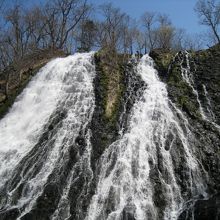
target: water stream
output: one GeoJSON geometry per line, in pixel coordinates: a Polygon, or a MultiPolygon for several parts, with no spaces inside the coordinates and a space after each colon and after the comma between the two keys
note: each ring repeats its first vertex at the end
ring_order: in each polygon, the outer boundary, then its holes
{"type": "MultiPolygon", "coordinates": [[[[96,161],[96,170],[92,170],[90,165],[93,149],[100,146],[92,146],[90,141],[93,133],[90,126],[95,107],[94,81],[95,73],[95,67],[93,59],[93,53],[83,53],[51,61],[37,74],[18,98],[9,112],[0,122],[0,219],[7,219],[7,212],[10,218],[20,220],[34,219],[67,220],[154,220],[158,219],[171,220],[178,219],[179,215],[189,201],[206,197],[207,179],[206,173],[195,155],[195,150],[193,144],[194,137],[190,130],[188,120],[168,97],[166,85],[159,78],[152,59],[147,55],[143,56],[135,68],[135,74],[143,81],[143,85],[137,93],[130,113],[125,117],[120,117],[120,120],[126,120],[126,123],[121,122],[121,130],[116,141],[106,148],[100,159],[96,161]]],[[[187,68],[183,68],[182,76],[192,88],[198,98],[193,82],[189,75],[189,64],[187,68]]],[[[128,91],[128,98],[131,99],[132,95],[128,91]]],[[[129,82],[136,78],[130,77],[129,82]]],[[[201,103],[200,110],[203,115],[201,103]]],[[[126,113],[125,107],[122,114],[126,113]]]]}

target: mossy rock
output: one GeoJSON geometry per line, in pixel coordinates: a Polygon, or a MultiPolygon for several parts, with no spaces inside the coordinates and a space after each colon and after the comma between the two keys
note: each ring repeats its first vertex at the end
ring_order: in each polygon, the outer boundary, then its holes
{"type": "MultiPolygon", "coordinates": [[[[196,119],[201,119],[201,115],[199,110],[199,106],[196,99],[195,94],[194,94],[192,89],[188,83],[182,78],[181,67],[179,61],[174,59],[176,52],[174,51],[164,50],[160,49],[156,49],[156,50],[151,51],[150,55],[152,56],[154,60],[156,65],[156,69],[157,69],[162,80],[163,80],[167,83],[168,89],[168,93],[171,99],[171,100],[175,102],[179,108],[186,112],[191,118],[196,119]]],[[[192,65],[192,69],[195,69],[194,65],[194,61],[189,64],[192,65]]],[[[195,57],[195,52],[190,52],[194,55],[195,57]]]]}
{"type": "Polygon", "coordinates": [[[105,114],[104,113],[105,120],[110,121],[114,123],[117,118],[119,111],[120,102],[122,95],[124,91],[124,86],[123,82],[124,74],[124,70],[123,61],[121,56],[117,54],[112,54],[110,57],[105,50],[101,50],[95,54],[95,60],[97,73],[100,74],[100,85],[102,88],[103,106],[105,114]]]}
{"type": "Polygon", "coordinates": [[[173,58],[175,54],[175,52],[170,50],[160,49],[153,49],[149,54],[154,60],[156,66],[155,66],[159,73],[161,78],[164,79],[167,77],[168,70],[173,58]]]}

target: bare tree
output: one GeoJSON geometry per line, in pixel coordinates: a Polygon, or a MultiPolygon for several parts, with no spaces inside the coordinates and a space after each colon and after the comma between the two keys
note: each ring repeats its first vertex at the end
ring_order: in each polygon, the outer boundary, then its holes
{"type": "Polygon", "coordinates": [[[101,22],[102,36],[105,39],[102,39],[102,41],[105,45],[103,46],[107,47],[113,51],[116,51],[120,45],[122,34],[122,30],[125,28],[128,17],[124,12],[123,14],[119,8],[112,7],[114,6],[110,3],[107,4],[105,4],[100,7],[104,20],[105,21],[101,22]]]}
{"type": "Polygon", "coordinates": [[[7,42],[7,36],[0,36],[0,71],[10,64],[13,60],[13,56],[11,48],[7,42]]]}
{"type": "Polygon", "coordinates": [[[164,15],[158,15],[158,18],[159,26],[157,30],[157,40],[158,46],[159,48],[168,49],[172,48],[172,41],[174,37],[175,32],[175,28],[173,27],[169,18],[166,14],[164,15]]]}
{"type": "Polygon", "coordinates": [[[57,47],[58,48],[63,48],[65,44],[68,39],[69,34],[73,31],[82,19],[84,15],[88,12],[89,8],[87,4],[87,0],[56,0],[51,4],[48,3],[46,6],[45,13],[45,19],[47,27],[47,34],[49,35],[51,47],[53,48],[57,47]]]}
{"type": "Polygon", "coordinates": [[[24,23],[27,28],[27,30],[29,37],[26,47],[28,47],[28,49],[39,48],[43,48],[47,46],[47,39],[46,41],[47,34],[45,30],[46,26],[45,18],[43,13],[43,9],[38,6],[36,6],[28,10],[24,16],[24,23]]]}
{"type": "Polygon", "coordinates": [[[95,46],[98,48],[103,48],[107,45],[106,40],[106,33],[105,28],[103,22],[98,21],[94,22],[96,23],[96,30],[97,28],[96,32],[95,41],[95,46]]]}
{"type": "Polygon", "coordinates": [[[137,47],[139,55],[140,54],[142,54],[142,50],[144,49],[145,43],[145,34],[140,31],[139,30],[136,34],[137,47]]]}
{"type": "Polygon", "coordinates": [[[125,28],[123,34],[122,32],[123,36],[123,50],[125,54],[133,54],[134,50],[134,46],[137,41],[138,35],[139,35],[139,31],[136,25],[134,24],[131,26],[127,26],[127,28],[125,28]]]}
{"type": "Polygon", "coordinates": [[[141,18],[143,25],[146,29],[146,33],[149,44],[149,49],[151,50],[155,48],[157,37],[155,30],[155,27],[154,26],[157,21],[157,14],[154,12],[145,12],[142,16],[141,18]]]}
{"type": "Polygon", "coordinates": [[[89,19],[84,19],[80,24],[76,34],[77,41],[79,42],[78,50],[81,51],[90,51],[94,45],[95,44],[95,40],[96,32],[97,28],[95,22],[89,19]]]}
{"type": "Polygon", "coordinates": [[[141,17],[141,19],[142,23],[145,28],[145,41],[144,45],[146,54],[147,50],[151,50],[157,48],[169,49],[177,46],[177,41],[179,41],[178,43],[180,43],[181,34],[180,31],[173,26],[171,21],[170,20],[168,15],[164,14],[159,14],[152,12],[145,12],[141,17]]]}
{"type": "Polygon", "coordinates": [[[136,37],[138,29],[136,20],[132,19],[128,16],[126,16],[124,20],[123,25],[121,27],[121,46],[120,50],[124,52],[125,57],[130,54],[133,54],[133,47],[135,43],[136,39],[136,37]]]}
{"type": "Polygon", "coordinates": [[[6,1],[7,0],[0,0],[0,13],[2,13],[4,5],[6,1]]]}
{"type": "Polygon", "coordinates": [[[189,34],[185,35],[185,36],[183,40],[183,49],[191,50],[195,51],[197,50],[201,50],[204,46],[204,41],[206,41],[206,36],[203,36],[203,34],[189,34]]]}
{"type": "Polygon", "coordinates": [[[20,6],[19,5],[15,5],[14,7],[7,12],[6,20],[10,26],[11,28],[9,31],[7,42],[13,49],[14,53],[14,57],[15,59],[23,55],[23,42],[24,36],[26,31],[23,24],[22,23],[22,10],[20,6]]]}
{"type": "Polygon", "coordinates": [[[208,0],[210,1],[204,0],[199,0],[196,5],[195,10],[197,13],[199,17],[200,24],[208,26],[211,30],[215,38],[217,43],[220,43],[219,27],[220,23],[220,2],[219,2],[215,0],[208,0]]]}
{"type": "Polygon", "coordinates": [[[91,45],[91,40],[93,32],[91,29],[93,28],[92,21],[91,22],[87,19],[87,15],[91,7],[87,4],[87,0],[56,0],[52,1],[48,0],[48,2],[39,6],[34,6],[25,8],[20,1],[16,1],[16,3],[8,5],[4,4],[6,0],[0,0],[0,70],[16,59],[21,57],[29,53],[36,48],[57,48],[66,50],[68,48],[70,52],[73,45],[72,44],[72,38],[70,38],[70,33],[73,37],[73,31],[80,31],[76,29],[82,22],[88,20],[82,26],[81,37],[84,38],[84,45],[86,43],[91,45]]]}
{"type": "Polygon", "coordinates": [[[173,50],[178,51],[184,49],[184,45],[186,36],[186,32],[185,30],[180,28],[181,29],[175,28],[174,32],[175,32],[173,37],[172,44],[172,49],[175,49],[173,50]]]}

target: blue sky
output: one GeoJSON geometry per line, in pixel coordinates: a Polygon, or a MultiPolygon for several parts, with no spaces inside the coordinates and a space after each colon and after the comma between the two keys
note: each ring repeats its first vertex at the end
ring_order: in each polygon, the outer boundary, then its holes
{"type": "Polygon", "coordinates": [[[187,30],[187,33],[200,33],[205,28],[198,24],[198,20],[197,16],[194,11],[194,8],[197,1],[195,0],[113,0],[109,1],[103,0],[89,0],[89,2],[91,2],[97,5],[109,2],[112,2],[114,6],[120,7],[123,12],[125,12],[134,18],[139,19],[142,14],[146,11],[150,11],[164,13],[169,15],[174,25],[178,27],[179,28],[183,28],[187,30]]]}
{"type": "MultiPolygon", "coordinates": [[[[132,17],[138,20],[142,14],[146,11],[158,12],[168,14],[174,25],[179,28],[183,28],[190,34],[194,34],[203,32],[206,28],[198,24],[198,18],[194,10],[195,5],[198,0],[88,0],[88,2],[92,3],[97,6],[101,4],[111,2],[115,6],[121,8],[122,11],[127,13],[132,17]]],[[[24,3],[30,5],[36,3],[45,2],[45,0],[26,0],[24,3]]],[[[9,2],[14,0],[7,0],[5,2],[9,2]]],[[[13,1],[19,1],[23,2],[23,0],[15,0],[13,1]]]]}

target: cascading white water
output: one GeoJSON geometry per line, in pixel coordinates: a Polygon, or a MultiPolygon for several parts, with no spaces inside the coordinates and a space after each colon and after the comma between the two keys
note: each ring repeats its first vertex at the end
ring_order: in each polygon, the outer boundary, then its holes
{"type": "Polygon", "coordinates": [[[68,151],[73,144],[80,131],[84,129],[91,119],[95,105],[95,101],[93,87],[93,79],[95,75],[95,68],[93,62],[93,53],[77,54],[64,58],[57,58],[50,62],[40,70],[27,87],[17,99],[9,112],[0,122],[0,189],[12,178],[13,172],[26,155],[35,151],[40,151],[40,153],[33,156],[33,160],[41,157],[45,160],[26,165],[25,160],[20,175],[20,179],[16,182],[16,186],[12,190],[7,192],[7,202],[3,202],[3,207],[0,205],[0,209],[25,206],[20,217],[29,211],[42,191],[45,183],[55,167],[61,166],[66,160],[68,151]],[[49,129],[57,130],[50,135],[51,140],[43,142],[44,147],[36,145],[39,141],[44,131],[48,126],[56,117],[59,119],[59,111],[65,115],[60,123],[49,129]],[[25,185],[16,204],[10,204],[16,191],[23,183],[25,185]],[[35,176],[30,176],[34,173],[37,166],[41,167],[35,176]],[[42,166],[38,165],[42,163],[42,166]]]}
{"type": "Polygon", "coordinates": [[[17,99],[10,111],[0,122],[0,141],[1,145],[0,150],[0,186],[2,186],[9,177],[11,171],[25,154],[32,148],[37,141],[39,135],[42,131],[51,114],[55,109],[58,102],[65,95],[65,91],[63,89],[63,80],[65,72],[69,67],[63,63],[63,59],[57,59],[48,64],[36,75],[23,92],[17,99]]]}
{"type": "Polygon", "coordinates": [[[193,78],[191,72],[191,70],[189,60],[189,53],[186,51],[184,51],[185,56],[186,60],[186,65],[187,63],[186,67],[183,67],[182,62],[183,64],[183,60],[182,59],[181,67],[181,71],[182,77],[185,81],[192,89],[193,92],[196,97],[197,101],[199,105],[199,107],[200,113],[203,119],[206,120],[207,118],[203,109],[202,105],[200,101],[198,92],[195,88],[193,78]]]}
{"type": "MultiPolygon", "coordinates": [[[[90,164],[93,152],[97,146],[92,146],[90,142],[93,134],[90,127],[95,105],[95,98],[93,84],[95,73],[95,67],[93,63],[93,53],[86,53],[53,60],[49,63],[36,75],[16,101],[10,111],[0,123],[0,218],[8,211],[18,208],[19,212],[13,219],[28,220],[30,215],[43,214],[41,219],[62,220],[72,219],[101,220],[162,220],[171,220],[177,219],[179,214],[187,205],[189,200],[197,199],[199,195],[206,196],[206,178],[204,169],[195,156],[194,146],[190,144],[194,141],[187,118],[183,114],[168,97],[166,86],[159,78],[151,58],[147,54],[140,60],[137,66],[138,79],[142,78],[143,84],[133,98],[132,88],[133,84],[132,78],[127,90],[131,90],[127,98],[133,101],[130,115],[126,115],[125,120],[121,115],[121,120],[127,122],[121,125],[118,140],[106,148],[100,159],[96,161],[92,171],[90,164]],[[60,192],[48,200],[50,195],[44,192],[48,185],[52,187],[50,192],[60,192]],[[48,205],[44,214],[42,204],[48,205]],[[83,204],[88,197],[87,205],[83,204]],[[76,204],[72,201],[77,199],[76,204]],[[96,188],[95,194],[92,190],[96,188]],[[75,195],[75,191],[80,195],[75,195]]],[[[182,68],[183,78],[193,87],[189,74],[189,59],[186,68],[182,68]]],[[[126,105],[121,114],[127,114],[126,105]]]]}
{"type": "Polygon", "coordinates": [[[210,118],[213,122],[215,120],[215,116],[212,110],[212,107],[210,98],[209,98],[207,90],[205,85],[203,83],[203,87],[205,98],[206,98],[207,106],[207,110],[210,116],[210,118]]]}
{"type": "Polygon", "coordinates": [[[218,125],[215,121],[215,115],[213,111],[212,110],[211,99],[210,101],[209,95],[207,91],[206,87],[203,83],[204,96],[205,94],[207,105],[207,110],[209,114],[209,117],[206,117],[206,120],[213,124],[215,128],[217,128],[220,132],[220,125],[218,125]]]}
{"type": "MultiPolygon", "coordinates": [[[[180,53],[185,56],[181,59],[180,58],[181,71],[182,77],[185,81],[191,88],[193,92],[196,97],[197,102],[199,106],[199,111],[201,115],[203,120],[210,122],[216,128],[219,130],[220,130],[220,126],[219,125],[215,123],[215,116],[213,112],[212,111],[211,102],[208,96],[208,93],[206,89],[206,87],[203,83],[204,96],[205,95],[207,103],[206,107],[208,114],[208,116],[205,112],[202,106],[202,104],[199,98],[199,94],[196,88],[195,89],[195,84],[193,78],[193,76],[191,72],[190,61],[190,54],[186,51],[180,53]],[[183,65],[184,61],[184,57],[186,63],[185,68],[183,65]]],[[[179,56],[178,52],[176,56],[179,56]]]]}
{"type": "MultiPolygon", "coordinates": [[[[128,219],[121,217],[126,209],[131,213],[136,220],[159,219],[177,219],[178,213],[182,207],[184,202],[180,187],[178,184],[172,157],[171,152],[174,142],[178,139],[180,139],[183,149],[184,162],[187,167],[189,175],[189,189],[193,196],[201,194],[205,194],[205,184],[202,177],[197,160],[194,158],[192,150],[188,143],[188,137],[189,133],[184,132],[180,125],[176,115],[181,113],[173,103],[171,109],[165,84],[160,81],[157,72],[154,68],[152,59],[146,54],[138,64],[137,71],[147,86],[144,90],[141,99],[135,103],[128,123],[129,125],[128,130],[120,138],[106,149],[100,160],[100,171],[95,195],[93,197],[90,204],[86,220],[111,220],[128,219]],[[155,200],[154,193],[156,180],[153,179],[151,173],[159,166],[163,167],[163,170],[158,171],[158,177],[166,202],[164,210],[163,217],[159,217],[159,211],[155,205],[155,200]],[[169,136],[173,137],[167,147],[167,142],[169,136]],[[176,114],[173,113],[172,109],[176,109],[176,114]]],[[[187,122],[187,120],[182,114],[183,120],[187,122]]]]}

